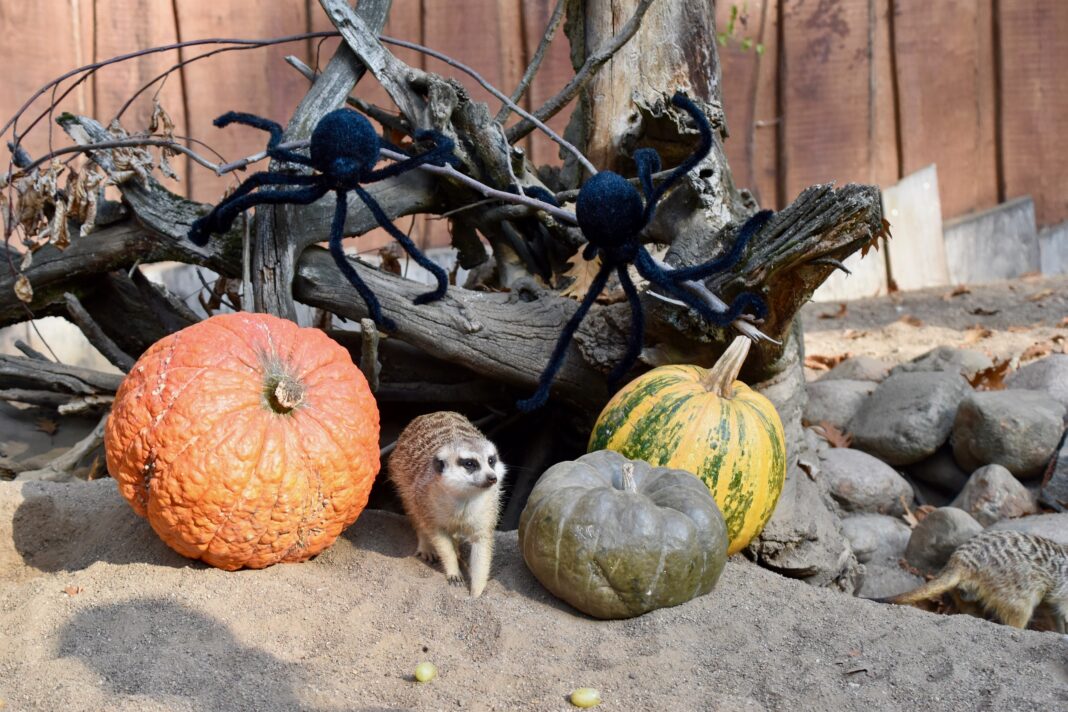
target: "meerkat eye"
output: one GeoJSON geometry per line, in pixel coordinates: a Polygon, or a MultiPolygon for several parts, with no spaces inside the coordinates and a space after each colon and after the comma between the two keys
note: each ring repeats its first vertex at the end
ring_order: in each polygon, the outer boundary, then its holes
{"type": "Polygon", "coordinates": [[[462,459],[459,464],[462,467],[469,472],[472,472],[478,469],[478,464],[476,460],[472,459],[462,459]]]}
{"type": "Polygon", "coordinates": [[[435,458],[433,463],[435,471],[439,474],[443,474],[445,467],[445,461],[439,458],[435,458]]]}
{"type": "Polygon", "coordinates": [[[490,467],[494,467],[497,463],[497,456],[495,455],[490,455],[488,459],[488,464],[490,467]]]}

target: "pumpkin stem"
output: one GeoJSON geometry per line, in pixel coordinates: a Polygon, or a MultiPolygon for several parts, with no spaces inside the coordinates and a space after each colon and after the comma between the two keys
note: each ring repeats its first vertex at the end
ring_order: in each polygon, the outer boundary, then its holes
{"type": "Polygon", "coordinates": [[[621,475],[623,491],[633,493],[637,491],[633,475],[634,467],[631,462],[625,462],[622,466],[622,471],[621,475]]]}
{"type": "Polygon", "coordinates": [[[281,414],[290,412],[302,403],[305,392],[304,386],[298,381],[287,375],[282,375],[268,384],[268,400],[273,410],[281,414]]]}
{"type": "Polygon", "coordinates": [[[709,391],[714,392],[722,398],[729,399],[733,397],[734,393],[733,385],[749,352],[752,343],[751,339],[742,335],[738,335],[713,367],[706,372],[700,379],[701,384],[709,391]]]}

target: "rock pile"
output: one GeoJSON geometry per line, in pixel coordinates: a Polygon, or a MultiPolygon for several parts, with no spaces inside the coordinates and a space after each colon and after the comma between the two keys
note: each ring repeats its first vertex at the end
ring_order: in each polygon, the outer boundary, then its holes
{"type": "Polygon", "coordinates": [[[1068,435],[1068,355],[1053,355],[1023,367],[1006,378],[1006,390],[976,391],[968,380],[992,365],[988,357],[975,351],[941,347],[897,367],[866,357],[847,359],[806,388],[809,399],[803,415],[813,433],[830,426],[853,436],[850,448],[819,445],[814,477],[838,505],[842,532],[863,568],[856,594],[867,597],[889,596],[913,588],[944,565],[955,548],[987,527],[1028,531],[1068,544],[1068,435]],[[1039,513],[1045,509],[1064,513],[1039,513]]]}

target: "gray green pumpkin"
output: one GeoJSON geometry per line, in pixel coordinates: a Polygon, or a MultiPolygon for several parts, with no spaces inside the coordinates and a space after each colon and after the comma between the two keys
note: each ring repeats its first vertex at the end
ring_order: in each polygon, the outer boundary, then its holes
{"type": "Polygon", "coordinates": [[[728,541],[724,520],[706,485],[686,471],[651,466],[646,462],[629,460],[616,452],[599,451],[551,467],[539,479],[521,516],[518,533],[520,548],[528,568],[550,592],[586,614],[601,619],[630,618],[658,608],[678,605],[712,590],[724,567],[728,541]]]}

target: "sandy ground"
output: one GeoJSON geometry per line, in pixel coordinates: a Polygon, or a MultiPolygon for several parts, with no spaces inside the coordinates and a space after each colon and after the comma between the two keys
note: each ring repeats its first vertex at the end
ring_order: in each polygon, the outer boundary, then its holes
{"type": "Polygon", "coordinates": [[[947,617],[859,600],[786,579],[741,560],[730,562],[716,589],[705,598],[628,621],[591,621],[550,597],[528,573],[518,553],[515,533],[500,534],[491,583],[480,600],[445,584],[441,574],[414,558],[415,538],[401,516],[368,510],[332,548],[311,562],[227,574],[183,559],[167,549],[121,499],[111,480],[73,484],[0,482],[0,698],[13,710],[566,710],[569,691],[583,685],[600,689],[606,710],[1068,710],[1068,639],[1056,634],[1019,631],[965,616],[947,617]],[[417,661],[434,661],[441,675],[426,685],[409,677],[417,661]]]}

